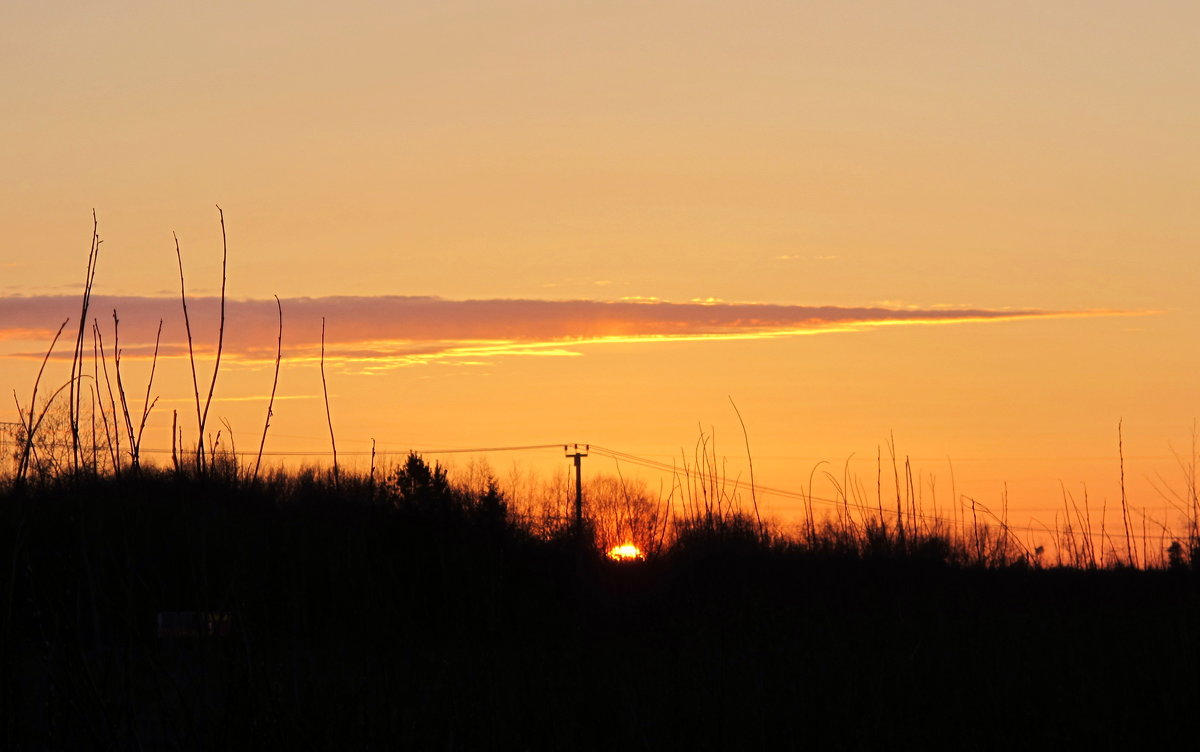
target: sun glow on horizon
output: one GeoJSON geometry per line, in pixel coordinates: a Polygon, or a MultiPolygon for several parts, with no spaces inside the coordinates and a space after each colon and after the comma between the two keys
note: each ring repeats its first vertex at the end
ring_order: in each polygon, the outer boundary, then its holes
{"type": "Polygon", "coordinates": [[[646,560],[646,555],[642,550],[632,543],[625,543],[612,547],[607,553],[607,557],[615,561],[631,561],[646,560]]]}

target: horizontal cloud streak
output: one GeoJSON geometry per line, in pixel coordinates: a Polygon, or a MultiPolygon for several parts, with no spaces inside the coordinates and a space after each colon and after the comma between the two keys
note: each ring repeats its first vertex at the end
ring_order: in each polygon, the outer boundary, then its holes
{"type": "MultiPolygon", "coordinates": [[[[829,331],[856,330],[873,326],[979,322],[1052,317],[1126,314],[1118,311],[1075,311],[812,306],[767,304],[571,301],[506,299],[457,301],[432,297],[366,296],[283,299],[285,358],[315,358],[319,347],[322,316],[326,319],[327,351],[331,359],[388,367],[440,359],[477,359],[500,355],[572,355],[571,346],[588,343],[777,337],[829,331]]],[[[163,322],[162,358],[186,355],[188,345],[178,298],[96,296],[92,296],[90,316],[98,320],[107,345],[112,344],[113,310],[118,311],[123,357],[149,357],[160,318],[163,322]]],[[[225,355],[244,361],[272,360],[275,355],[277,318],[275,300],[227,300],[225,355]]],[[[79,316],[78,296],[0,297],[0,341],[49,338],[64,319],[79,316]]],[[[215,346],[219,316],[219,299],[199,296],[188,301],[197,352],[211,352],[215,346]]],[[[24,352],[11,355],[41,357],[41,353],[24,352]]]]}

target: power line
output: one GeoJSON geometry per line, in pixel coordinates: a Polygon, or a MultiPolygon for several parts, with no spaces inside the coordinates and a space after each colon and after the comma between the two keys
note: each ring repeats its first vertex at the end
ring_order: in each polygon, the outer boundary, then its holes
{"type": "MultiPolygon", "coordinates": [[[[718,475],[688,464],[685,456],[683,467],[618,450],[591,444],[590,451],[601,456],[659,472],[680,476],[734,491],[754,490],[768,495],[800,502],[805,505],[819,505],[856,511],[864,516],[896,516],[896,512],[884,511],[851,499],[848,488],[843,498],[831,498],[798,491],[787,490],[718,475]]],[[[396,451],[339,451],[340,455],[365,457],[404,453],[415,453],[421,455],[458,454],[480,454],[498,452],[548,450],[580,445],[567,442],[545,444],[462,448],[416,449],[412,448],[396,451]]],[[[970,501],[976,511],[994,520],[992,524],[984,523],[981,527],[996,527],[1013,532],[1054,535],[1057,531],[1045,526],[1012,525],[1000,518],[987,506],[968,496],[960,494],[956,502],[961,504],[963,499],[970,501]]],[[[903,516],[926,523],[945,525],[955,529],[968,529],[968,521],[912,510],[903,516]]],[[[320,457],[331,455],[329,450],[307,451],[263,451],[263,457],[320,457]]],[[[1133,533],[1117,537],[1143,540],[1161,540],[1172,536],[1133,533]]],[[[1107,536],[1107,531],[1071,526],[1071,532],[1088,535],[1107,536]]],[[[140,454],[172,454],[172,449],[142,448],[140,454]]],[[[253,457],[259,454],[254,451],[222,450],[237,457],[253,457]]],[[[176,449],[177,454],[189,453],[176,449]]]]}
{"type": "MultiPolygon", "coordinates": [[[[415,453],[420,455],[500,452],[509,451],[525,451],[562,448],[563,443],[551,444],[496,447],[427,449],[406,448],[394,451],[377,450],[339,451],[339,456],[364,456],[405,453],[415,453]]],[[[316,450],[312,451],[293,450],[289,451],[263,451],[262,457],[296,457],[327,456],[331,454],[330,450],[316,450]]],[[[258,451],[220,450],[224,453],[242,457],[258,455],[258,451]]],[[[139,453],[171,454],[173,450],[157,448],[142,448],[139,453]]],[[[179,454],[188,454],[194,450],[175,450],[179,454]]]]}
{"type": "MultiPolygon", "coordinates": [[[[620,461],[678,475],[690,476],[708,482],[719,481],[723,486],[743,490],[750,489],[750,484],[737,478],[733,479],[723,478],[688,466],[684,468],[591,444],[591,452],[620,461]]],[[[876,516],[880,514],[879,509],[845,498],[835,499],[754,484],[753,488],[759,492],[814,504],[853,509],[864,515],[876,516]]],[[[995,520],[993,526],[985,523],[984,527],[998,526],[1008,531],[1038,534],[1056,534],[1050,528],[1010,524],[999,518],[985,505],[970,497],[959,495],[972,503],[978,511],[995,520]]],[[[956,529],[968,529],[967,521],[916,511],[904,515],[928,523],[940,523],[956,529]]],[[[1107,538],[1107,531],[1072,526],[1070,531],[1100,537],[1103,533],[1107,538]]],[[[1140,540],[1161,540],[1172,536],[1163,534],[1157,535],[1132,533],[1127,537],[1140,540]]],[[[896,516],[891,512],[883,512],[884,515],[896,516]]]]}

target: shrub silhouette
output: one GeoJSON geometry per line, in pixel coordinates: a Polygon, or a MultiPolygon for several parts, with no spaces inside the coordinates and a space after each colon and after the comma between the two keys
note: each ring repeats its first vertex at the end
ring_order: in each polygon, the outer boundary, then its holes
{"type": "Polygon", "coordinates": [[[770,551],[770,542],[755,519],[745,512],[735,511],[709,517],[688,518],[678,521],[674,550],[690,554],[709,555],[715,553],[741,555],[762,554],[770,551]]]}

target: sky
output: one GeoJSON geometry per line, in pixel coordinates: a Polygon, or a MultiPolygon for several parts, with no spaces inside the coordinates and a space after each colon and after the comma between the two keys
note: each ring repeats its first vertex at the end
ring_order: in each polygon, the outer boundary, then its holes
{"type": "MultiPolygon", "coordinates": [[[[24,403],[53,332],[79,305],[95,209],[102,241],[92,312],[108,337],[116,307],[129,382],[145,385],[159,318],[164,324],[150,436],[169,437],[170,411],[195,412],[179,304],[179,258],[183,262],[203,380],[216,342],[224,218],[228,249],[226,350],[213,405],[246,447],[257,443],[273,376],[278,295],[284,318],[283,359],[268,451],[322,451],[329,441],[319,368],[320,318],[326,319],[326,376],[339,450],[465,448],[587,442],[667,463],[691,456],[700,435],[713,435],[731,477],[748,477],[741,413],[760,485],[798,490],[822,459],[873,481],[890,437],[944,507],[959,493],[1053,530],[1064,488],[1110,505],[1120,500],[1119,423],[1130,499],[1160,521],[1178,519],[1166,498],[1182,488],[1200,403],[1198,264],[1200,177],[1200,72],[1195,51],[1200,9],[1191,2],[635,2],[37,3],[13,0],[0,11],[0,227],[0,386],[24,403]]],[[[561,450],[487,455],[499,469],[517,461],[555,473],[568,467],[561,450]]],[[[798,514],[794,498],[763,496],[763,504],[787,522],[798,514]]],[[[63,383],[70,363],[51,359],[46,384],[63,383]]],[[[596,457],[587,472],[616,473],[616,463],[596,457]]],[[[6,397],[0,421],[16,421],[16,406],[6,397]]],[[[818,470],[816,494],[834,493],[818,470]]]]}

